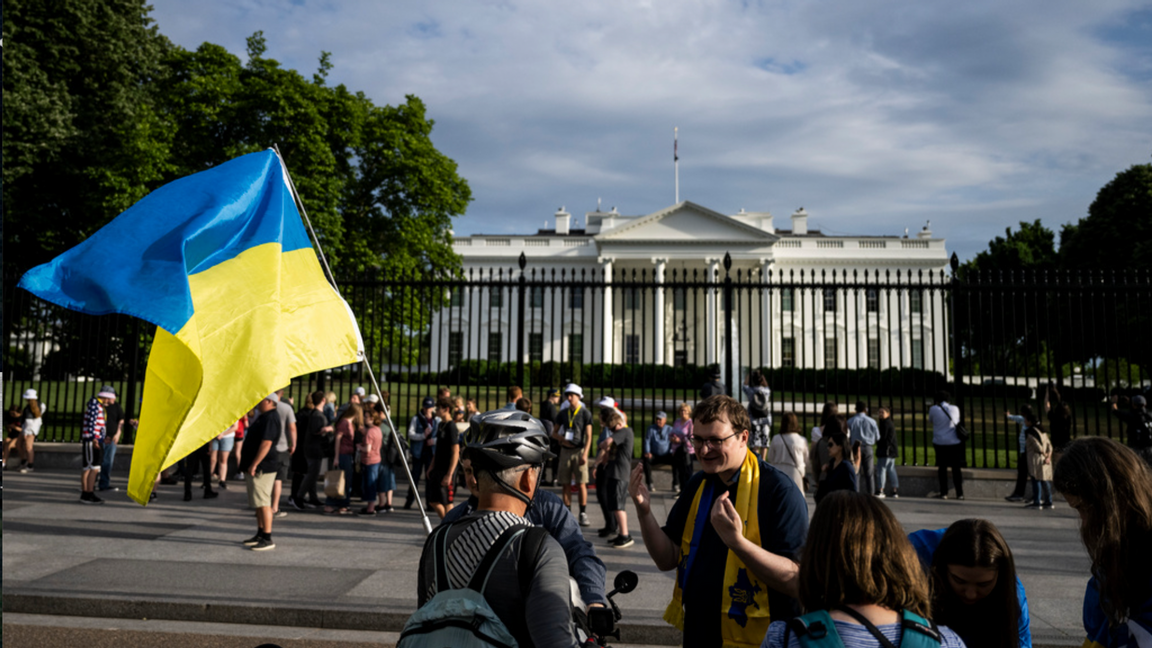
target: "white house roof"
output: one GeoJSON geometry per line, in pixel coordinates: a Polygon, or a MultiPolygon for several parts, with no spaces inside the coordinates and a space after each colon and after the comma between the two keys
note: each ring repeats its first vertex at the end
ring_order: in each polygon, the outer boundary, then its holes
{"type": "Polygon", "coordinates": [[[722,242],[744,246],[756,246],[769,245],[780,238],[775,234],[742,222],[736,219],[688,201],[677,204],[640,218],[628,219],[616,226],[602,232],[593,238],[600,244],[619,243],[654,245],[664,245],[682,243],[697,243],[704,239],[713,243],[722,242]]]}

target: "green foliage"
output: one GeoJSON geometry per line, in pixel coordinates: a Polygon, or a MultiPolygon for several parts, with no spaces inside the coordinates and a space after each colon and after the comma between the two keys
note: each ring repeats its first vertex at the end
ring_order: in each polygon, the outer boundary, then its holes
{"type": "Polygon", "coordinates": [[[1112,270],[1152,269],[1152,163],[1133,166],[1121,172],[1100,190],[1089,208],[1088,216],[1075,224],[1066,225],[1061,233],[1060,257],[1063,267],[1073,269],[1112,270]]]}
{"type": "Polygon", "coordinates": [[[989,242],[988,250],[981,252],[961,266],[962,276],[971,280],[976,272],[991,273],[1024,270],[1052,270],[1058,267],[1058,256],[1055,245],[1055,235],[1037,219],[1031,223],[1020,221],[1018,231],[1013,232],[1010,227],[1005,229],[1005,236],[996,238],[989,242]]]}

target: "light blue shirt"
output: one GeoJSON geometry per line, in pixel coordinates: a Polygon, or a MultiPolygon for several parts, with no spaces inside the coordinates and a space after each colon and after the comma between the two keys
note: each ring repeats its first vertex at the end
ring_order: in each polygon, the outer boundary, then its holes
{"type": "Polygon", "coordinates": [[[876,421],[862,412],[848,419],[847,424],[850,434],[850,441],[859,441],[862,445],[874,446],[879,437],[879,429],[876,421]]]}
{"type": "Polygon", "coordinates": [[[643,442],[643,453],[647,454],[651,454],[659,456],[668,454],[670,451],[670,437],[673,432],[673,427],[665,424],[662,428],[653,423],[647,430],[643,442]]]}
{"type": "Polygon", "coordinates": [[[1018,449],[1021,454],[1026,453],[1026,436],[1025,432],[1027,427],[1023,416],[1017,415],[1011,415],[1007,417],[1007,419],[1016,423],[1019,425],[1018,440],[1018,449]]]}

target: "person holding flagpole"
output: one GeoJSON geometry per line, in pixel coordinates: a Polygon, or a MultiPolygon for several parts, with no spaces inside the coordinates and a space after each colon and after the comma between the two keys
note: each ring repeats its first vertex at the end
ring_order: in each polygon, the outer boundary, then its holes
{"type": "Polygon", "coordinates": [[[662,527],[654,517],[642,467],[638,464],[631,473],[629,491],[637,511],[645,547],[659,570],[677,570],[672,597],[663,618],[682,631],[684,646],[759,646],[772,621],[792,618],[797,612],[799,557],[809,527],[806,501],[789,477],[759,459],[747,447],[751,422],[741,402],[722,394],[704,399],[693,411],[694,434],[691,441],[703,468],[686,483],[662,527]]]}

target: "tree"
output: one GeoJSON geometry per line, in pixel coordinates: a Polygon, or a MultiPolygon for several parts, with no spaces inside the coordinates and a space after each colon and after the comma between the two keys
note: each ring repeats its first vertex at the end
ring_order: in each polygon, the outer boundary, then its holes
{"type": "Polygon", "coordinates": [[[1010,227],[1005,229],[1005,236],[996,238],[990,241],[988,250],[981,252],[962,266],[962,272],[966,277],[975,272],[993,273],[1009,271],[1036,270],[1052,270],[1057,268],[1059,258],[1055,246],[1055,235],[1037,219],[1031,223],[1021,221],[1017,232],[1013,232],[1010,227]]]}
{"type": "Polygon", "coordinates": [[[1077,223],[1066,225],[1061,233],[1061,246],[1060,253],[1062,265],[1067,268],[1098,270],[1152,270],[1152,163],[1133,166],[1119,173],[1099,191],[1096,198],[1090,206],[1088,216],[1077,223]]]}

